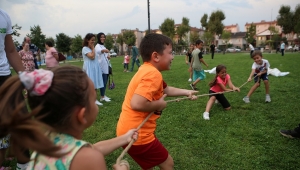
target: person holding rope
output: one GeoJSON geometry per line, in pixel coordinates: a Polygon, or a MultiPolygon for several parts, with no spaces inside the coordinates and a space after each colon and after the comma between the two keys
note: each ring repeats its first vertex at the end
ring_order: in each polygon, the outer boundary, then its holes
{"type": "Polygon", "coordinates": [[[226,67],[225,65],[218,65],[216,68],[216,75],[214,79],[209,84],[210,88],[209,93],[213,95],[211,95],[209,96],[209,100],[207,103],[205,112],[203,113],[203,117],[205,120],[209,120],[210,119],[209,114],[209,112],[213,104],[217,101],[222,105],[225,110],[229,110],[231,108],[230,105],[230,104],[222,92],[227,91],[236,91],[240,92],[240,89],[234,86],[230,78],[230,76],[231,75],[227,74],[226,67]],[[226,88],[226,86],[227,85],[231,88],[226,88]]]}
{"type": "MultiPolygon", "coordinates": [[[[172,40],[167,36],[159,34],[150,33],[143,38],[140,45],[140,53],[143,60],[143,64],[131,80],[128,86],[124,101],[122,107],[122,111],[119,118],[116,131],[118,136],[123,135],[130,129],[134,129],[137,128],[139,133],[139,137],[133,144],[128,151],[128,153],[139,165],[143,169],[152,169],[157,165],[160,169],[169,170],[173,169],[174,165],[173,159],[163,145],[156,137],[154,133],[157,125],[156,120],[161,117],[162,111],[168,103],[164,100],[166,96],[186,96],[193,100],[197,98],[194,94],[198,92],[196,91],[176,88],[167,85],[163,80],[161,71],[169,70],[174,57],[172,54],[172,40]]],[[[123,148],[127,149],[126,144],[123,148]]]]}
{"type": "MultiPolygon", "coordinates": [[[[79,169],[98,170],[103,170],[107,169],[104,156],[112,152],[118,148],[138,138],[138,133],[136,129],[131,129],[119,137],[91,144],[82,140],[84,130],[93,124],[98,114],[98,107],[95,103],[97,97],[94,85],[87,75],[81,68],[73,66],[62,66],[56,67],[51,70],[35,70],[31,72],[21,72],[17,75],[8,78],[0,88],[0,138],[5,136],[11,134],[10,142],[13,144],[13,148],[17,157],[25,157],[24,152],[24,147],[33,151],[31,156],[29,165],[27,169],[62,169],[75,170],[79,169]],[[24,88],[28,91],[28,101],[26,102],[22,97],[22,93],[24,88]],[[23,108],[28,102],[29,111],[23,108]]],[[[116,170],[129,170],[129,165],[123,162],[112,167],[116,170]]]]}
{"type": "Polygon", "coordinates": [[[245,103],[250,103],[250,97],[253,93],[260,85],[260,79],[263,79],[265,86],[266,94],[265,98],[265,102],[271,102],[271,99],[269,93],[269,84],[267,72],[270,65],[268,61],[268,60],[263,59],[262,52],[258,50],[255,50],[251,56],[254,61],[254,62],[252,65],[252,70],[248,79],[248,83],[249,82],[251,81],[253,76],[254,76],[254,81],[255,83],[251,88],[247,95],[247,96],[244,97],[243,100],[245,103]]]}

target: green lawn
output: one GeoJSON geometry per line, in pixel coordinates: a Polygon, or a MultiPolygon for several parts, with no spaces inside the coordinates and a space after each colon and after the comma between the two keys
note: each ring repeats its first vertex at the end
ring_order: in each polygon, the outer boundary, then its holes
{"type": "MultiPolygon", "coordinates": [[[[169,103],[158,122],[158,126],[156,131],[156,135],[167,149],[174,160],[176,170],[223,169],[233,170],[238,169],[248,170],[256,169],[260,170],[277,169],[299,169],[300,145],[299,140],[286,138],[280,135],[278,131],[281,129],[291,129],[297,126],[300,122],[299,112],[300,108],[298,95],[300,87],[298,75],[300,59],[300,53],[288,53],[283,57],[279,54],[274,54],[264,53],[264,58],[270,61],[271,68],[277,68],[281,71],[290,73],[289,75],[282,77],[269,76],[270,86],[271,103],[265,103],[265,91],[263,83],[250,98],[251,103],[245,104],[242,99],[248,92],[253,83],[251,81],[241,88],[241,92],[227,93],[225,94],[232,107],[231,111],[224,111],[220,105],[214,105],[210,113],[210,121],[205,121],[202,117],[208,97],[200,97],[195,101],[184,100],[179,102],[175,102],[169,103]]],[[[112,98],[110,103],[106,103],[100,107],[97,119],[93,125],[85,131],[83,139],[92,143],[109,138],[115,137],[115,130],[127,86],[134,72],[126,73],[123,72],[122,57],[111,58],[116,88],[112,90],[107,90],[107,96],[112,98]]],[[[204,60],[208,63],[210,69],[219,64],[225,64],[230,75],[234,85],[239,86],[246,82],[250,73],[253,60],[250,58],[248,53],[222,54],[217,53],[212,61],[209,54],[204,56],[204,60]]],[[[162,73],[164,78],[168,85],[177,87],[190,89],[188,81],[188,68],[184,61],[184,56],[175,56],[170,70],[162,73]]],[[[215,75],[207,73],[207,77],[205,81],[198,83],[199,94],[207,94],[209,89],[208,83],[215,75]]],[[[110,170],[123,149],[119,149],[106,157],[107,165],[110,170]]],[[[124,158],[128,160],[133,170],[141,169],[127,154],[124,158]]],[[[71,64],[82,66],[82,62],[72,62],[71,64]]]]}

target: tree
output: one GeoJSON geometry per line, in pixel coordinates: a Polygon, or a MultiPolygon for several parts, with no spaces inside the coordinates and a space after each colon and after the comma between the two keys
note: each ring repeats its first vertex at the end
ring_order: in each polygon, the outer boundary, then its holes
{"type": "Polygon", "coordinates": [[[107,49],[111,50],[113,48],[114,42],[113,38],[111,34],[107,34],[106,37],[106,41],[105,39],[104,45],[107,49]]]}
{"type": "Polygon", "coordinates": [[[116,41],[121,47],[121,55],[123,55],[123,49],[124,41],[123,34],[121,33],[119,34],[118,35],[116,41]]]}
{"type": "MultiPolygon", "coordinates": [[[[16,24],[12,26],[13,31],[12,36],[14,36],[19,37],[20,35],[20,33],[18,33],[18,30],[21,30],[22,27],[17,25],[18,24],[16,24]]],[[[20,44],[14,37],[13,39],[14,44],[17,48],[20,44]]]]}
{"type": "Polygon", "coordinates": [[[204,42],[204,45],[210,45],[208,44],[214,40],[214,35],[210,32],[205,32],[201,37],[201,38],[204,42]]]}
{"type": "Polygon", "coordinates": [[[300,35],[299,36],[300,32],[300,4],[299,4],[295,7],[294,18],[295,23],[296,22],[294,26],[294,32],[298,34],[299,37],[300,35]]]}
{"type": "Polygon", "coordinates": [[[225,50],[226,49],[228,48],[228,44],[231,37],[231,32],[224,30],[223,29],[222,35],[222,39],[225,45],[225,47],[224,51],[223,49],[223,54],[225,54],[225,50]]]}
{"type": "Polygon", "coordinates": [[[60,33],[56,35],[56,47],[58,51],[64,53],[68,53],[70,51],[72,42],[71,39],[72,38],[67,35],[63,33],[60,33]]]}
{"type": "Polygon", "coordinates": [[[179,38],[179,44],[182,44],[182,39],[186,33],[188,33],[190,30],[189,19],[185,17],[182,18],[182,22],[181,24],[177,29],[176,31],[179,38]]]}
{"type": "Polygon", "coordinates": [[[252,23],[251,24],[249,28],[247,28],[247,29],[245,38],[247,42],[252,44],[252,46],[255,41],[256,29],[256,25],[252,23]]]}
{"type": "Polygon", "coordinates": [[[81,36],[81,35],[78,34],[72,39],[72,43],[70,47],[71,51],[71,53],[75,54],[74,57],[75,58],[80,58],[83,44],[83,40],[81,36]]]}
{"type": "Polygon", "coordinates": [[[163,23],[159,26],[159,28],[162,32],[162,34],[167,36],[173,40],[173,38],[175,34],[174,20],[170,18],[166,18],[163,23]]]}
{"type": "Polygon", "coordinates": [[[296,23],[297,22],[293,22],[293,13],[290,8],[290,6],[286,5],[288,6],[282,5],[280,9],[279,10],[279,16],[277,18],[277,24],[281,26],[283,28],[282,31],[282,32],[286,34],[294,32],[294,26],[296,23]]]}
{"type": "Polygon", "coordinates": [[[222,34],[223,30],[224,30],[224,26],[222,22],[226,18],[224,13],[220,10],[216,10],[218,11],[212,12],[212,14],[210,16],[207,26],[208,27],[208,31],[212,33],[214,35],[218,35],[222,34]]]}
{"type": "Polygon", "coordinates": [[[272,34],[273,35],[280,33],[279,32],[276,28],[275,26],[269,26],[268,30],[270,31],[270,40],[267,40],[266,43],[269,44],[269,49],[272,50],[273,46],[272,34]]]}
{"type": "Polygon", "coordinates": [[[200,21],[200,22],[203,30],[204,27],[206,32],[208,30],[207,26],[208,28],[208,21],[207,23],[208,15],[205,13],[202,17],[200,21]]]}
{"type": "Polygon", "coordinates": [[[133,31],[129,30],[125,30],[123,33],[123,39],[125,43],[125,44],[129,45],[132,44],[130,45],[135,45],[136,39],[136,37],[133,31]]]}
{"type": "Polygon", "coordinates": [[[45,44],[45,37],[47,37],[43,34],[39,25],[35,26],[35,25],[32,27],[30,27],[30,34],[25,35],[31,39],[31,43],[35,44],[41,51],[45,51],[45,47],[44,42],[45,44]]]}
{"type": "Polygon", "coordinates": [[[193,31],[192,31],[190,35],[190,43],[192,44],[196,42],[196,41],[200,39],[200,37],[198,33],[193,31]]]}

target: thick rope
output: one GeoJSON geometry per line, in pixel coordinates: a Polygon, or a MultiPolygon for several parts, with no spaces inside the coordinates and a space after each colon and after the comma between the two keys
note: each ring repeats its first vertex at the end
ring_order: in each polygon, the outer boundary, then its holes
{"type": "MultiPolygon", "coordinates": [[[[118,164],[118,166],[121,162],[121,160],[133,144],[135,141],[136,140],[132,139],[125,149],[123,151],[119,157],[117,159],[116,164],[118,164]]],[[[138,131],[152,115],[155,112],[151,112],[137,128],[136,127],[137,131],[138,131]]],[[[226,91],[222,92],[214,93],[207,94],[197,95],[197,97],[207,96],[216,94],[220,94],[229,92],[233,92],[236,90],[229,90],[231,91],[226,91]]],[[[172,100],[165,101],[168,103],[169,102],[179,102],[180,100],[191,99],[190,97],[182,97],[184,98],[179,98],[172,100]]],[[[238,88],[241,88],[249,82],[251,81],[247,81],[238,88]]],[[[257,74],[256,76],[251,79],[251,80],[257,77],[257,74]]]]}

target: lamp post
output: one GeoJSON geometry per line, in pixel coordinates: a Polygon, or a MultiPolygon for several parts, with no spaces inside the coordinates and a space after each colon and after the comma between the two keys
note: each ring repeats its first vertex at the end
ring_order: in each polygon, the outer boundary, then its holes
{"type": "Polygon", "coordinates": [[[149,0],[147,0],[148,14],[148,33],[150,33],[150,10],[149,9],[150,5],[149,0]]]}

